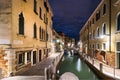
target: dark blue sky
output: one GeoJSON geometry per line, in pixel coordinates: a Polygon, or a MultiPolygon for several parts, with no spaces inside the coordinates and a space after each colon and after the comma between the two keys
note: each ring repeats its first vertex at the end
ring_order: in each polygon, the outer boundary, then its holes
{"type": "Polygon", "coordinates": [[[95,9],[100,2],[102,0],[47,0],[49,1],[54,15],[53,18],[53,27],[57,32],[61,32],[66,33],[64,34],[68,36],[76,39],[79,40],[79,32],[81,28],[85,23],[95,9]]]}

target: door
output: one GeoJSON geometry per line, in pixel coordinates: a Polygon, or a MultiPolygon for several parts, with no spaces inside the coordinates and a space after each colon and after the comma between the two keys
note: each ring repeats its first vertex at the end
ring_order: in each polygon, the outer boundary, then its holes
{"type": "Polygon", "coordinates": [[[118,59],[117,63],[119,70],[120,68],[120,42],[117,42],[117,47],[116,45],[117,50],[116,48],[117,52],[116,50],[117,54],[117,61],[118,59]]]}
{"type": "Polygon", "coordinates": [[[41,54],[42,54],[40,49],[39,52],[39,63],[41,60],[41,54]]]}
{"type": "Polygon", "coordinates": [[[33,51],[33,64],[36,64],[36,51],[33,51]]]}

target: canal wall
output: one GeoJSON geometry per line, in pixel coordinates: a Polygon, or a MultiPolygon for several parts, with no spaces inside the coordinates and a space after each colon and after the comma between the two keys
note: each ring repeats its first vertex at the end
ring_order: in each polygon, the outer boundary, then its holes
{"type": "MultiPolygon", "coordinates": [[[[116,79],[115,79],[107,75],[103,74],[102,69],[98,70],[94,65],[94,61],[93,60],[92,65],[88,60],[88,58],[87,60],[85,54],[84,56],[80,55],[79,55],[82,60],[94,71],[92,72],[95,72],[98,77],[103,80],[118,80],[116,79]]],[[[102,68],[102,67],[101,63],[99,67],[102,68]]]]}
{"type": "Polygon", "coordinates": [[[60,52],[59,56],[58,56],[54,59],[54,63],[53,63],[54,65],[53,69],[53,73],[52,80],[57,80],[56,77],[57,79],[57,74],[56,76],[57,70],[58,68],[64,54],[63,50],[62,52],[60,52]]]}

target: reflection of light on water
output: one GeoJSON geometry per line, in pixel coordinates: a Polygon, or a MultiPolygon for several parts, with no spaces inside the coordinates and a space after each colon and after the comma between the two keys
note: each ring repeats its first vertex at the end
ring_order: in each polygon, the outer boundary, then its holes
{"type": "Polygon", "coordinates": [[[59,74],[59,70],[57,70],[57,74],[59,74]]]}
{"type": "Polygon", "coordinates": [[[66,59],[63,57],[62,60],[63,61],[66,59]]]}
{"type": "Polygon", "coordinates": [[[90,69],[88,68],[89,73],[90,71],[90,69]]]}
{"type": "Polygon", "coordinates": [[[68,51],[68,56],[71,56],[70,51],[68,51]]]}
{"type": "Polygon", "coordinates": [[[80,71],[81,71],[81,63],[80,59],[78,59],[77,64],[77,70],[80,71]]]}

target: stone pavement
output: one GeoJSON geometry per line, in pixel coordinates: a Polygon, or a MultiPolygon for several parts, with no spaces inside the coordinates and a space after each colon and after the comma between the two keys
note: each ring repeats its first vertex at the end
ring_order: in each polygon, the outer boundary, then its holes
{"type": "Polygon", "coordinates": [[[2,79],[3,80],[45,80],[45,68],[47,68],[52,64],[53,64],[54,61],[54,66],[53,66],[56,70],[55,66],[56,68],[56,66],[63,54],[63,52],[58,52],[60,53],[55,53],[51,55],[47,58],[42,61],[34,66],[30,67],[30,68],[23,72],[17,73],[17,75],[15,76],[2,79]]]}
{"type": "Polygon", "coordinates": [[[95,67],[97,68],[95,69],[97,69],[103,73],[104,74],[116,79],[116,80],[120,80],[120,69],[113,68],[108,65],[107,65],[104,63],[96,59],[94,59],[93,58],[94,62],[91,60],[93,59],[89,57],[87,58],[86,56],[86,60],[90,63],[95,67]]]}
{"type": "Polygon", "coordinates": [[[45,68],[47,68],[52,64],[53,64],[54,61],[56,57],[60,55],[60,53],[57,53],[53,54],[46,59],[42,61],[34,66],[31,67],[26,71],[22,73],[16,75],[27,76],[31,76],[35,75],[36,77],[36,75],[40,76],[38,75],[43,76],[45,76],[45,68]]]}

